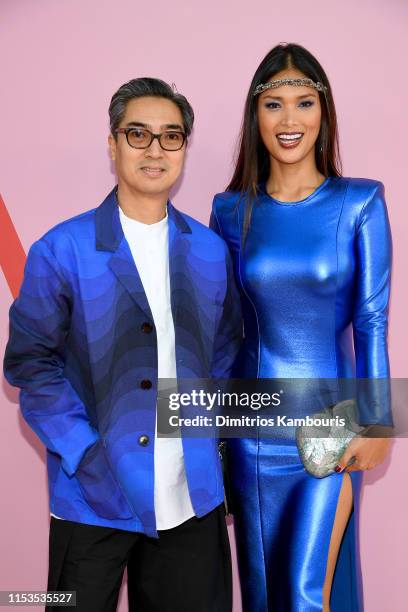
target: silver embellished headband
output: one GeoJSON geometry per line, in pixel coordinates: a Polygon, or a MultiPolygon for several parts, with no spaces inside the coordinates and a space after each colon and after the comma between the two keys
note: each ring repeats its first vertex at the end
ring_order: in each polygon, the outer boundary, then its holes
{"type": "Polygon", "coordinates": [[[299,86],[307,86],[312,87],[321,92],[326,93],[327,87],[320,82],[315,82],[309,78],[304,77],[302,78],[290,78],[278,79],[274,80],[264,83],[259,84],[254,91],[254,96],[268,89],[277,88],[284,85],[299,86]]]}

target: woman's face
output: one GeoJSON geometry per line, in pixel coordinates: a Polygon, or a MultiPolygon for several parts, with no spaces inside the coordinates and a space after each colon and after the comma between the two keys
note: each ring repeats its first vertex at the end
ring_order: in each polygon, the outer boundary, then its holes
{"type": "MultiPolygon", "coordinates": [[[[260,135],[271,157],[282,163],[291,164],[298,163],[310,156],[314,156],[314,150],[321,123],[321,107],[318,91],[312,87],[302,86],[284,85],[273,89],[266,90],[258,96],[258,118],[260,135]]],[[[275,74],[270,80],[286,78],[301,78],[306,76],[296,69],[288,69],[275,74]]]]}

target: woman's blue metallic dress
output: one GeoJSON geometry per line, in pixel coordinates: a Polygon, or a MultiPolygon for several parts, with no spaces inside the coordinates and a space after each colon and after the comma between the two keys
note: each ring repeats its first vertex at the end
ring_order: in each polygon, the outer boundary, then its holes
{"type": "MultiPolygon", "coordinates": [[[[211,221],[212,228],[224,238],[232,256],[243,308],[245,336],[235,375],[244,378],[387,378],[389,374],[387,347],[387,322],[391,267],[391,239],[382,183],[373,180],[329,177],[308,197],[298,202],[285,203],[270,197],[261,184],[259,198],[254,206],[245,248],[241,246],[245,201],[239,193],[225,192],[215,196],[211,221]]],[[[235,524],[244,612],[314,612],[322,609],[322,593],[330,541],[343,475],[338,473],[322,479],[307,475],[300,460],[294,437],[230,439],[228,443],[233,495],[236,503],[235,524]]],[[[332,587],[331,612],[359,612],[363,609],[358,548],[358,516],[362,471],[350,473],[353,487],[354,508],[342,542],[332,587]]]]}

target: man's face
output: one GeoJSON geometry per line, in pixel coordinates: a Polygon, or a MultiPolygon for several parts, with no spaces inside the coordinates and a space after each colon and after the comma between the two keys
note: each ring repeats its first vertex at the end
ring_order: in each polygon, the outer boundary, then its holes
{"type": "MultiPolygon", "coordinates": [[[[178,151],[168,151],[161,148],[158,139],[154,139],[150,146],[144,149],[132,148],[127,141],[126,134],[120,132],[115,140],[111,134],[109,138],[109,144],[112,158],[115,162],[119,188],[123,188],[135,194],[168,197],[169,190],[174,185],[182,170],[185,154],[186,144],[178,151]]],[[[119,126],[120,128],[135,127],[147,129],[156,134],[171,130],[184,132],[181,112],[176,104],[165,98],[145,96],[147,97],[136,98],[128,102],[124,116],[119,126]]]]}

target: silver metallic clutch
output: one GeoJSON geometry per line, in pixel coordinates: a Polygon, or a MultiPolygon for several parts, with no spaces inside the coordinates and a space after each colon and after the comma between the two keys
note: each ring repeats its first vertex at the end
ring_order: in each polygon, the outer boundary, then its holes
{"type": "MultiPolygon", "coordinates": [[[[357,411],[355,399],[340,402],[329,408],[310,417],[312,424],[300,425],[296,430],[296,440],[299,454],[306,470],[310,474],[318,478],[323,478],[333,473],[335,468],[350,442],[355,436],[360,435],[368,428],[358,425],[356,415],[357,411]]],[[[349,463],[350,466],[356,460],[352,458],[349,463]]]]}

